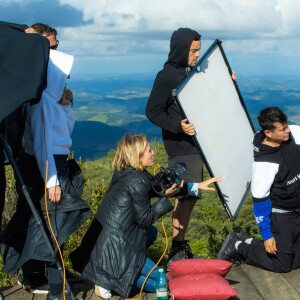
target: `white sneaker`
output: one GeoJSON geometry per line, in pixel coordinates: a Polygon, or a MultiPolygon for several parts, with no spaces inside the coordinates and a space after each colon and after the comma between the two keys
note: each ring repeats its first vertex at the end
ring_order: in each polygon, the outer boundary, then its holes
{"type": "Polygon", "coordinates": [[[105,299],[107,299],[112,298],[112,294],[111,294],[110,290],[103,288],[99,286],[95,285],[95,293],[96,295],[101,297],[105,299]]]}

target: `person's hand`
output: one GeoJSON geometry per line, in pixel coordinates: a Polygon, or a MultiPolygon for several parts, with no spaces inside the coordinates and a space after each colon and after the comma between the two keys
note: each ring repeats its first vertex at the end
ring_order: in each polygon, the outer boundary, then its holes
{"type": "Polygon", "coordinates": [[[234,81],[238,80],[237,79],[236,73],[233,71],[232,70],[232,75],[231,76],[234,81]]]}
{"type": "Polygon", "coordinates": [[[58,184],[57,186],[55,186],[48,188],[48,196],[49,200],[53,202],[54,203],[58,203],[60,201],[61,197],[61,188],[58,184]]]}
{"type": "Polygon", "coordinates": [[[164,191],[165,195],[169,197],[177,193],[183,185],[184,181],[183,183],[183,179],[178,187],[178,184],[174,183],[173,184],[172,186],[164,191]]]}
{"type": "Polygon", "coordinates": [[[183,119],[181,122],[181,126],[184,133],[191,136],[195,134],[195,129],[193,123],[189,123],[187,119],[183,119]]]}
{"type": "Polygon", "coordinates": [[[265,241],[264,242],[264,246],[267,253],[276,255],[277,254],[277,250],[275,238],[273,237],[265,241]]]}
{"type": "Polygon", "coordinates": [[[211,191],[217,190],[213,187],[209,187],[210,184],[216,182],[220,182],[221,180],[221,176],[218,176],[214,177],[208,180],[198,183],[198,188],[202,190],[206,190],[211,191]]]}
{"type": "Polygon", "coordinates": [[[73,94],[71,90],[69,89],[64,89],[62,96],[59,102],[62,105],[68,105],[72,103],[73,99],[73,94]]]}

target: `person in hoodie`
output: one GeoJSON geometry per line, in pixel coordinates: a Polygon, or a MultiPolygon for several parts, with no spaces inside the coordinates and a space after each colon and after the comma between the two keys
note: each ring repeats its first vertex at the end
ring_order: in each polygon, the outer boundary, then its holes
{"type": "Polygon", "coordinates": [[[276,107],[267,107],[260,112],[258,119],[261,130],[255,134],[253,142],[254,150],[254,159],[252,169],[252,181],[251,185],[253,200],[253,212],[260,229],[262,240],[253,239],[245,233],[229,233],[219,253],[218,258],[231,261],[237,258],[244,260],[248,264],[270,271],[281,273],[290,271],[300,267],[300,216],[299,212],[300,206],[300,126],[292,125],[288,125],[288,119],[282,110],[276,107]]]}
{"type": "MultiPolygon", "coordinates": [[[[160,191],[152,176],[146,169],[154,164],[154,151],[144,135],[125,135],[120,141],[113,161],[114,173],[109,188],[99,206],[96,214],[80,245],[70,256],[74,268],[95,285],[95,293],[103,298],[112,298],[112,290],[124,298],[128,297],[133,287],[141,288],[148,273],[156,264],[146,256],[146,250],[156,239],[157,232],[152,223],[174,208],[168,198],[179,189],[175,183],[165,191],[160,191]],[[151,203],[151,197],[159,197],[158,201],[151,203]]],[[[200,183],[184,184],[178,193],[187,194],[198,194],[198,189],[213,190],[207,185],[221,180],[218,176],[200,183]],[[188,188],[195,185],[196,189],[188,188]]],[[[155,283],[158,278],[158,271],[156,268],[147,280],[144,289],[149,292],[155,292],[155,283]]]]}
{"type": "MultiPolygon", "coordinates": [[[[156,125],[162,128],[162,135],[164,144],[168,157],[168,163],[170,167],[177,162],[183,162],[186,166],[186,171],[181,178],[186,182],[198,182],[202,181],[203,177],[202,161],[193,139],[195,132],[194,125],[182,116],[172,96],[172,92],[182,81],[196,65],[200,55],[201,43],[201,35],[197,32],[188,28],[180,28],[172,33],[170,44],[170,51],[166,62],[163,68],[157,75],[150,95],[146,107],[146,115],[149,120],[156,125]]],[[[172,217],[172,223],[173,237],[171,247],[169,254],[169,263],[179,259],[185,259],[194,257],[188,244],[185,239],[185,235],[193,208],[200,197],[194,197],[189,195],[176,199],[172,217]]],[[[233,79],[237,79],[233,71],[233,79]]]]}
{"type": "MultiPolygon", "coordinates": [[[[56,244],[50,240],[48,245],[38,223],[41,222],[47,236],[52,238],[49,222],[50,223],[62,252],[64,242],[90,215],[89,207],[81,198],[84,181],[81,171],[75,160],[68,159],[72,142],[71,136],[75,123],[75,119],[72,107],[73,99],[73,93],[63,85],[67,79],[67,74],[63,71],[57,63],[59,54],[56,50],[59,43],[56,37],[56,30],[45,24],[37,23],[24,30],[29,35],[42,35],[47,40],[49,60],[47,78],[47,86],[44,90],[39,103],[26,103],[23,108],[25,115],[25,121],[22,143],[24,150],[20,158],[22,165],[22,174],[35,210],[27,204],[25,194],[20,194],[17,203],[16,211],[4,230],[2,234],[2,251],[4,263],[4,271],[8,273],[19,272],[19,285],[33,293],[48,293],[47,300],[58,300],[65,299],[63,277],[65,272],[61,272],[57,264],[60,260],[56,244]],[[36,220],[35,214],[42,220],[36,220]],[[47,278],[45,272],[45,264],[47,268],[47,278]]],[[[67,299],[71,298],[71,294],[67,294],[67,299]]]]}

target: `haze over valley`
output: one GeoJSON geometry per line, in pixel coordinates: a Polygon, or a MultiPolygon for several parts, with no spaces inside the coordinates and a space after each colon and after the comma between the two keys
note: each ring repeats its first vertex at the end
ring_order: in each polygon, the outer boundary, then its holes
{"type": "MultiPolygon", "coordinates": [[[[74,109],[77,120],[72,138],[73,138],[73,144],[72,148],[76,158],[80,157],[85,160],[92,160],[101,157],[106,156],[108,151],[115,148],[119,139],[126,133],[142,133],[146,134],[149,140],[161,140],[161,129],[149,122],[145,115],[145,107],[154,79],[153,75],[140,75],[121,75],[115,76],[71,78],[69,85],[74,94],[74,109]]],[[[277,106],[283,109],[289,117],[290,123],[296,123],[300,124],[300,97],[299,76],[283,76],[279,75],[248,77],[238,77],[238,85],[244,101],[253,123],[256,129],[258,129],[256,118],[259,111],[266,106],[277,106]]]]}

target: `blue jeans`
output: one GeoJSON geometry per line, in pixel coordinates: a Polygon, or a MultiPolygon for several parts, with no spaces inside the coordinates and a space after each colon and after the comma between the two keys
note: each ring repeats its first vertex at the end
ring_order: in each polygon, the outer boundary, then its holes
{"type": "Polygon", "coordinates": [[[158,232],[155,226],[151,225],[147,228],[147,238],[146,247],[147,249],[155,242],[157,238],[158,232]]]}
{"type": "MultiPolygon", "coordinates": [[[[146,277],[150,271],[155,265],[155,264],[151,259],[147,258],[146,259],[145,263],[136,281],[136,287],[141,288],[146,277]]],[[[158,280],[159,274],[157,266],[152,272],[148,278],[144,287],[144,291],[145,290],[149,292],[154,292],[156,291],[155,286],[155,282],[158,280]]],[[[153,244],[157,237],[157,229],[152,225],[147,228],[147,240],[146,247],[148,248],[153,244]]]]}

